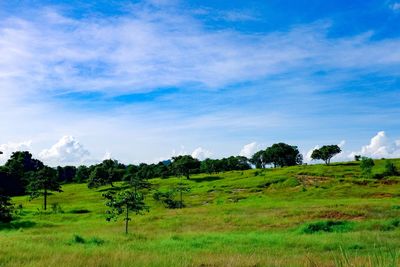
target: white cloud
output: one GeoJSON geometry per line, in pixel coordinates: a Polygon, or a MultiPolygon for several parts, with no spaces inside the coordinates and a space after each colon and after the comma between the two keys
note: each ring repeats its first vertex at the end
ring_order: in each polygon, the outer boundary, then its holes
{"type": "Polygon", "coordinates": [[[106,160],[113,159],[112,154],[108,151],[106,152],[105,153],[103,157],[102,156],[102,161],[106,160]]]}
{"type": "Polygon", "coordinates": [[[0,151],[4,153],[0,155],[0,162],[3,163],[8,160],[10,156],[13,152],[20,151],[29,151],[31,148],[32,141],[25,141],[21,142],[10,142],[5,144],[1,144],[0,147],[0,151]]]}
{"type": "Polygon", "coordinates": [[[249,158],[255,153],[258,151],[258,146],[257,142],[254,142],[244,145],[239,154],[240,156],[244,156],[248,158],[249,158]]]}
{"type": "Polygon", "coordinates": [[[51,148],[42,150],[38,156],[47,164],[57,165],[60,164],[78,164],[84,162],[90,154],[88,150],[86,150],[82,144],[80,144],[78,140],[71,136],[64,136],[55,144],[51,148]]]}
{"type": "Polygon", "coordinates": [[[369,144],[362,147],[360,151],[353,152],[349,154],[348,158],[353,158],[355,154],[358,155],[370,157],[375,158],[391,158],[400,157],[400,142],[397,140],[390,140],[386,135],[385,131],[380,131],[373,137],[371,139],[369,144]]]}
{"type": "Polygon", "coordinates": [[[203,147],[199,147],[197,148],[192,152],[191,156],[194,158],[196,158],[200,160],[205,160],[203,159],[209,158],[213,155],[212,154],[211,152],[207,150],[202,148],[203,147]]]}

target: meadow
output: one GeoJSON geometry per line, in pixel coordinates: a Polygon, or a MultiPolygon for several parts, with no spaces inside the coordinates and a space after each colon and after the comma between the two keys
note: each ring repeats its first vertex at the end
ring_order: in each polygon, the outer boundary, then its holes
{"type": "MultiPolygon", "coordinates": [[[[361,177],[358,161],[325,165],[306,165],[273,169],[237,171],[209,175],[203,174],[193,175],[191,180],[185,181],[192,190],[184,194],[185,209],[169,209],[152,199],[152,195],[156,190],[165,191],[176,186],[181,178],[151,179],[153,187],[145,196],[150,209],[146,214],[132,217],[129,234],[124,234],[124,221],[109,222],[105,220],[105,200],[101,195],[111,187],[88,189],[87,184],[67,184],[62,186],[63,192],[50,195],[48,199],[50,208],[45,213],[42,209],[42,199],[29,200],[27,196],[12,198],[18,209],[18,218],[9,225],[0,225],[0,266],[209,266],[400,266],[400,177],[387,177],[380,179],[366,179],[361,177]]],[[[384,172],[384,160],[377,160],[373,172],[377,174],[384,172]]],[[[117,183],[115,188],[123,188],[125,184],[117,183]]],[[[400,160],[393,160],[395,164],[400,168],[400,160]]]]}

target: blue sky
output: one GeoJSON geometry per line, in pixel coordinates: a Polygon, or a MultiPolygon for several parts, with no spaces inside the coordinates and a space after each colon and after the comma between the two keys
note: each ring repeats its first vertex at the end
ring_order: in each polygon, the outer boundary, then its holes
{"type": "Polygon", "coordinates": [[[314,148],[326,144],[341,144],[343,152],[336,160],[348,160],[356,153],[374,157],[400,157],[400,22],[400,1],[205,1],[153,0],[149,1],[0,1],[0,86],[1,122],[0,149],[6,152],[2,161],[15,149],[28,149],[48,164],[57,165],[89,163],[111,156],[124,162],[154,162],[183,152],[202,158],[209,156],[216,158],[236,154],[248,155],[275,142],[285,142],[298,146],[305,156],[314,148]]]}

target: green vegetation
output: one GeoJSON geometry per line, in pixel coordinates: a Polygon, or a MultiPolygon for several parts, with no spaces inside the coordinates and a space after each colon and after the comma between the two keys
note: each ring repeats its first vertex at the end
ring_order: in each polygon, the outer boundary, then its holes
{"type": "MultiPolygon", "coordinates": [[[[384,176],[380,179],[372,178],[387,172],[387,163],[383,160],[376,160],[369,176],[364,176],[358,162],[336,163],[329,165],[303,165],[280,168],[232,171],[215,174],[192,174],[185,182],[191,190],[185,193],[185,209],[170,209],[161,201],[153,199],[154,193],[175,191],[182,179],[178,177],[149,179],[152,188],[142,188],[145,203],[151,208],[144,216],[134,216],[132,226],[127,236],[122,232],[124,220],[109,224],[106,220],[108,208],[102,195],[108,192],[124,192],[127,188],[127,182],[115,182],[90,190],[86,184],[64,184],[62,193],[51,195],[52,203],[58,203],[58,207],[47,211],[41,210],[41,199],[30,201],[28,196],[17,196],[12,199],[18,211],[12,223],[0,224],[0,266],[228,266],[398,266],[400,245],[400,176],[384,176]]],[[[391,160],[395,167],[400,167],[400,160],[391,160]]],[[[174,196],[158,194],[159,199],[170,198],[174,196]]]]}

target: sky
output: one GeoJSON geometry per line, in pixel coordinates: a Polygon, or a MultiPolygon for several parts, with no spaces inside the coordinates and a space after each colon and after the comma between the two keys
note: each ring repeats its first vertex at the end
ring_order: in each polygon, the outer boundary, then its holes
{"type": "Polygon", "coordinates": [[[400,1],[334,1],[242,0],[232,1],[212,0],[82,1],[18,0],[12,1],[0,0],[0,151],[5,152],[0,158],[2,164],[15,150],[29,150],[35,156],[51,166],[90,164],[109,158],[117,159],[123,163],[156,162],[181,154],[190,154],[200,159],[241,155],[248,156],[278,141],[298,146],[307,163],[313,149],[326,144],[339,144],[343,152],[334,160],[350,160],[357,154],[377,158],[400,158],[400,1]]]}

